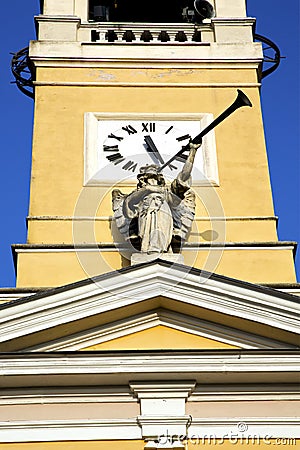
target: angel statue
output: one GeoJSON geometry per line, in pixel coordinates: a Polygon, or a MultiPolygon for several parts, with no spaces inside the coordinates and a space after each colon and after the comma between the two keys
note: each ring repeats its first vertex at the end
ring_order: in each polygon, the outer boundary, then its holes
{"type": "Polygon", "coordinates": [[[191,174],[197,149],[202,144],[189,143],[190,151],[181,171],[168,187],[158,165],[148,165],[140,168],[136,190],[127,195],[117,189],[112,191],[112,202],[115,220],[117,227],[126,240],[130,242],[135,249],[145,254],[164,253],[172,253],[172,246],[178,248],[186,238],[192,224],[195,212],[195,195],[191,188],[191,174]]]}

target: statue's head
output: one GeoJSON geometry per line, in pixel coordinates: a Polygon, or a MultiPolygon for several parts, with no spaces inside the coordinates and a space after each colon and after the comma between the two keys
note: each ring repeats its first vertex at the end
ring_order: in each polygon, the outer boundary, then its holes
{"type": "Polygon", "coordinates": [[[140,169],[140,173],[138,176],[138,178],[146,174],[149,175],[158,175],[159,173],[159,166],[154,164],[149,165],[143,166],[140,169]]]}
{"type": "Polygon", "coordinates": [[[155,180],[156,180],[156,184],[160,186],[164,186],[165,184],[165,180],[163,176],[159,171],[160,166],[154,164],[150,165],[144,166],[140,168],[140,172],[137,176],[138,180],[138,187],[142,187],[146,185],[150,179],[155,180]]]}

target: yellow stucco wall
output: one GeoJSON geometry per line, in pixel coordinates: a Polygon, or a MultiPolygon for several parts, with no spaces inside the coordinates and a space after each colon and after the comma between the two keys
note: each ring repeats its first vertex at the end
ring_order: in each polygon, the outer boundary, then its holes
{"type": "MultiPolygon", "coordinates": [[[[213,221],[196,218],[190,234],[188,238],[188,242],[224,242],[223,233],[216,232],[216,227],[221,228],[224,232],[227,242],[262,242],[277,241],[276,221],[274,219],[256,220],[238,219],[224,220],[222,224],[220,220],[217,226],[213,221]]],[[[63,218],[52,218],[29,220],[28,225],[28,244],[58,244],[62,243],[73,244],[73,228],[76,224],[71,217],[63,218]]],[[[112,228],[112,219],[110,214],[109,219],[105,218],[101,218],[82,221],[81,226],[92,230],[93,237],[96,242],[113,243],[112,228]]],[[[87,242],[83,235],[81,242],[87,242]]]]}
{"type": "MultiPolygon", "coordinates": [[[[66,250],[62,252],[58,249],[53,251],[18,253],[18,270],[17,287],[45,287],[58,286],[70,283],[128,266],[130,262],[120,255],[118,251],[78,251],[66,250]]],[[[254,247],[250,249],[237,249],[232,248],[223,250],[221,246],[220,248],[213,250],[206,249],[190,251],[183,251],[184,261],[186,265],[198,267],[208,271],[254,283],[281,283],[295,281],[295,273],[292,254],[291,250],[279,249],[258,249],[254,247]]]]}
{"type": "MultiPolygon", "coordinates": [[[[254,81],[256,75],[254,70],[214,70],[156,69],[143,71],[135,69],[65,69],[38,69],[39,81],[61,82],[60,86],[37,86],[36,91],[36,103],[33,154],[33,173],[31,193],[30,215],[72,215],[76,200],[82,187],[83,167],[83,116],[86,111],[101,112],[211,112],[216,116],[232,103],[236,90],[232,87],[213,88],[205,87],[180,87],[180,82],[191,83],[195,81],[229,83],[254,81]],[[178,83],[178,87],[159,87],[110,86],[64,86],[63,82],[91,82],[110,78],[134,82],[148,77],[152,80],[178,83]]],[[[227,215],[273,215],[260,109],[260,102],[258,88],[245,89],[255,107],[241,109],[216,129],[221,186],[218,190],[227,215]],[[241,126],[242,121],[248,126],[241,126]]],[[[101,205],[101,215],[111,215],[110,196],[106,196],[106,202],[101,205]]]]}
{"type": "MultiPolygon", "coordinates": [[[[260,98],[256,72],[254,68],[216,67],[210,69],[202,67],[189,69],[182,67],[171,68],[167,65],[158,67],[118,67],[111,62],[110,67],[43,67],[37,69],[37,79],[35,107],[30,205],[29,211],[28,244],[70,244],[74,242],[72,218],[83,186],[84,160],[84,112],[187,113],[212,112],[216,117],[233,102],[236,92],[235,83],[239,85],[252,101],[253,108],[242,108],[215,129],[220,186],[214,188],[224,211],[224,216],[230,218],[219,233],[216,224],[207,220],[207,212],[201,202],[197,200],[196,219],[189,242],[247,242],[268,242],[277,240],[260,104],[260,98]]],[[[126,266],[128,262],[115,252],[105,253],[104,261],[97,265],[92,274],[82,269],[81,263],[73,253],[48,253],[44,250],[36,253],[19,254],[17,266],[17,287],[53,286],[63,284],[126,266]]],[[[186,263],[232,277],[254,282],[295,282],[292,250],[275,251],[250,250],[224,252],[220,262],[216,267],[203,267],[207,251],[201,251],[197,256],[186,253],[186,263]]],[[[100,205],[95,213],[99,219],[91,233],[75,238],[76,243],[112,243],[111,220],[111,191],[103,187],[86,188],[90,200],[100,205]]],[[[208,188],[195,188],[197,194],[209,198],[208,188]]]]}
{"type": "MultiPolygon", "coordinates": [[[[30,210],[30,215],[72,215],[83,183],[84,113],[88,111],[151,112],[178,112],[178,104],[182,113],[206,111],[211,112],[216,116],[232,103],[235,96],[235,88],[177,88],[117,87],[46,86],[37,88],[36,112],[35,119],[30,210]],[[72,132],[67,132],[71,126],[72,132]],[[115,97],[118,101],[113,103],[115,97]]],[[[217,128],[216,132],[220,186],[217,191],[226,215],[231,216],[273,216],[273,210],[260,110],[259,94],[257,88],[244,89],[255,105],[253,109],[247,108],[242,109],[217,128]],[[241,122],[248,125],[241,127],[241,122]]],[[[99,213],[104,216],[111,215],[111,198],[107,195],[103,200],[99,213]]]]}
{"type": "Polygon", "coordinates": [[[219,68],[215,66],[213,68],[203,67],[198,69],[172,67],[161,68],[161,63],[159,68],[155,67],[146,67],[143,63],[139,68],[113,67],[111,63],[109,67],[91,67],[87,69],[78,67],[75,69],[70,67],[56,68],[53,70],[43,67],[37,68],[37,77],[39,81],[48,82],[66,82],[71,81],[76,82],[89,81],[90,83],[102,81],[119,82],[131,82],[135,81],[136,83],[161,81],[167,83],[197,83],[200,81],[203,83],[217,83],[222,80],[229,83],[257,83],[257,76],[255,70],[251,69],[233,68],[229,71],[228,68],[219,68]]]}
{"type": "Polygon", "coordinates": [[[238,348],[238,347],[214,340],[170,328],[170,327],[160,325],[155,327],[128,335],[120,338],[115,339],[88,347],[81,350],[128,350],[143,349],[147,350],[156,349],[219,349],[238,348]]]}

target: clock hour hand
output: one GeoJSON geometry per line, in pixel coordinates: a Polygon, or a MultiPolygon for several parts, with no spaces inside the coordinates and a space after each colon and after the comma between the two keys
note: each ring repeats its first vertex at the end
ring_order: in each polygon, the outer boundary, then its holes
{"type": "Polygon", "coordinates": [[[146,135],[144,138],[145,142],[147,146],[146,148],[148,152],[153,153],[158,161],[162,164],[164,164],[164,161],[160,153],[150,135],[146,135]]]}
{"type": "Polygon", "coordinates": [[[182,155],[185,151],[189,150],[189,154],[187,158],[187,160],[190,156],[191,155],[191,151],[194,153],[193,158],[194,159],[197,149],[201,146],[202,142],[202,138],[199,138],[196,143],[192,141],[196,141],[196,137],[195,139],[190,141],[189,144],[186,145],[182,147],[182,149],[178,152],[165,163],[159,168],[158,172],[161,172],[165,167],[169,165],[176,159],[182,155]]]}

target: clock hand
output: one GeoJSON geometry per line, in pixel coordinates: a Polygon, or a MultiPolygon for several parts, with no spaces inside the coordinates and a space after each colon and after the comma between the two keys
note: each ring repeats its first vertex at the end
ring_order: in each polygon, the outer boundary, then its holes
{"type": "Polygon", "coordinates": [[[201,146],[202,140],[202,138],[197,136],[197,137],[195,138],[188,143],[187,145],[183,146],[181,150],[179,151],[174,155],[158,169],[158,172],[160,172],[173,161],[177,158],[183,153],[188,150],[191,151],[191,149],[196,147],[196,149],[201,146]],[[196,138],[197,138],[197,142],[196,139],[196,138]]]}
{"type": "Polygon", "coordinates": [[[164,161],[153,140],[152,140],[151,136],[147,135],[144,138],[145,141],[147,146],[146,148],[148,152],[153,153],[157,159],[161,164],[164,164],[164,161]]]}

